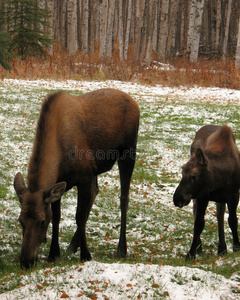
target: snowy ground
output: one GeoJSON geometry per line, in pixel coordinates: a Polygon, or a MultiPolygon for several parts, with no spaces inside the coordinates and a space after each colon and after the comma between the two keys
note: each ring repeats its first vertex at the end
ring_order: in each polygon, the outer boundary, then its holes
{"type": "MultiPolygon", "coordinates": [[[[12,102],[0,102],[0,122],[1,126],[0,157],[8,157],[7,162],[11,167],[10,171],[6,166],[2,166],[4,174],[4,180],[9,190],[9,199],[14,197],[13,187],[9,184],[17,171],[23,171],[26,175],[26,167],[31,151],[32,144],[29,140],[29,135],[33,138],[37,116],[39,111],[40,105],[47,92],[63,89],[68,91],[85,92],[104,87],[117,88],[130,94],[138,102],[141,109],[141,123],[139,135],[149,138],[149,144],[140,139],[138,158],[144,161],[143,166],[150,174],[160,178],[166,173],[180,180],[180,167],[187,159],[190,145],[195,131],[199,128],[199,124],[218,123],[226,122],[232,127],[235,133],[239,128],[239,121],[240,91],[215,88],[170,88],[158,86],[150,86],[112,81],[99,82],[67,81],[61,82],[38,80],[40,81],[2,80],[0,84],[0,96],[12,102]],[[197,123],[180,124],[179,122],[194,117],[197,123]],[[151,157],[142,151],[146,146],[150,149],[151,157]],[[9,135],[13,131],[17,142],[13,142],[9,135]],[[200,105],[208,102],[210,109],[200,105]],[[224,106],[224,114],[218,110],[224,106]],[[34,89],[34,97],[29,96],[34,89]],[[40,92],[36,99],[36,90],[40,92]],[[168,117],[172,119],[170,127],[168,117]],[[175,133],[174,143],[171,139],[175,133]],[[213,105],[218,105],[216,110],[213,105]]],[[[240,299],[240,274],[239,269],[240,259],[236,258],[233,263],[238,271],[229,278],[196,267],[192,268],[184,266],[174,267],[170,265],[152,263],[145,253],[137,264],[117,263],[101,263],[94,259],[90,262],[69,266],[44,269],[16,278],[10,274],[0,286],[7,290],[13,281],[19,282],[19,288],[0,294],[0,299],[56,299],[69,297],[73,299],[180,299],[240,299]]],[[[151,201],[156,205],[160,202],[170,209],[176,211],[172,204],[172,195],[176,186],[167,182],[161,182],[160,187],[157,183],[139,182],[133,180],[132,187],[135,199],[131,202],[134,207],[139,201],[151,201]]],[[[129,226],[133,229],[127,233],[129,241],[128,247],[129,255],[134,256],[133,248],[136,240],[143,239],[141,228],[136,228],[132,220],[130,211],[130,217],[129,226]]],[[[74,226],[75,203],[71,206],[72,193],[65,201],[70,207],[66,210],[61,223],[61,228],[74,226]]],[[[13,224],[19,213],[19,206],[4,198],[4,205],[13,211],[10,217],[4,210],[0,210],[0,219],[3,223],[12,218],[13,224]],[[16,207],[12,208],[13,203],[16,207]]],[[[143,212],[134,217],[134,222],[150,227],[153,220],[153,216],[147,216],[143,212]]],[[[172,250],[172,257],[177,257],[177,252],[186,252],[186,248],[180,245],[172,250]]],[[[113,175],[106,175],[103,180],[108,186],[117,170],[113,169],[113,175]]],[[[102,214],[102,208],[98,201],[93,209],[94,214],[102,214]]],[[[0,246],[0,250],[13,249],[7,242],[0,246]]],[[[100,224],[98,229],[94,229],[94,233],[99,232],[104,235],[105,229],[100,224]]],[[[177,225],[169,222],[168,231],[177,230],[177,225]]],[[[20,229],[15,239],[17,243],[21,242],[20,229]]],[[[5,235],[3,225],[0,229],[1,241],[5,241],[1,236],[5,235]]],[[[114,217],[106,210],[106,216],[114,222],[114,217]]],[[[157,248],[164,252],[164,246],[160,242],[157,248]]],[[[215,263],[220,266],[224,262],[219,258],[215,263]]],[[[152,233],[150,238],[154,241],[159,238],[152,233]]],[[[89,220],[88,227],[94,227],[93,221],[89,220]]],[[[191,205],[185,209],[187,213],[191,212],[191,205]]],[[[114,188],[119,189],[118,183],[114,182],[114,188]]],[[[117,244],[117,239],[108,243],[117,244]]],[[[229,238],[229,229],[225,235],[229,238]]],[[[240,143],[238,135],[236,143],[240,143]]]]}
{"type": "Polygon", "coordinates": [[[235,279],[227,280],[222,276],[194,268],[163,266],[139,264],[134,265],[113,263],[115,264],[105,264],[92,261],[80,266],[71,267],[59,274],[55,269],[51,270],[44,270],[26,277],[19,289],[0,295],[0,299],[52,299],[67,298],[76,299],[80,297],[83,299],[90,299],[92,294],[95,293],[95,299],[162,299],[164,296],[169,299],[239,299],[237,295],[232,294],[232,287],[236,285],[235,279]],[[45,281],[51,281],[51,285],[45,288],[45,281]],[[161,289],[161,293],[156,292],[161,289]]]}

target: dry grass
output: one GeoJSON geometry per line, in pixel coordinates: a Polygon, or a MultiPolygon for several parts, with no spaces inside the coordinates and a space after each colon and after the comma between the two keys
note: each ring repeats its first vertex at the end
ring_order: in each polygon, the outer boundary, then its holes
{"type": "Polygon", "coordinates": [[[54,54],[46,59],[36,58],[30,58],[23,60],[15,57],[11,63],[12,70],[9,72],[0,67],[0,78],[5,78],[40,79],[67,80],[65,79],[84,80],[106,80],[108,79],[126,81],[137,81],[142,83],[155,84],[160,84],[168,86],[192,85],[225,87],[229,88],[240,89],[240,69],[236,69],[233,60],[211,60],[200,58],[197,63],[191,64],[187,58],[177,58],[167,61],[171,68],[164,67],[155,61],[148,67],[134,61],[120,62],[117,51],[113,56],[112,60],[100,62],[97,53],[90,56],[85,56],[78,52],[75,56],[70,56],[65,52],[55,48],[54,54]]]}

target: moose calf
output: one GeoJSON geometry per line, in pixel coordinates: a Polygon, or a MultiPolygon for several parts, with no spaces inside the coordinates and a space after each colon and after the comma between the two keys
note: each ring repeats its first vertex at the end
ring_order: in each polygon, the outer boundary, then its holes
{"type": "Polygon", "coordinates": [[[240,250],[240,245],[238,235],[238,221],[236,211],[239,200],[240,174],[240,161],[239,152],[235,143],[235,139],[231,128],[227,126],[216,126],[208,125],[203,127],[197,132],[194,140],[191,146],[191,155],[190,159],[182,168],[182,179],[174,194],[173,198],[174,204],[180,208],[190,203],[191,199],[194,199],[194,236],[190,250],[186,258],[190,259],[195,257],[197,249],[201,249],[201,244],[200,235],[205,225],[204,216],[209,201],[215,201],[217,204],[217,211],[219,239],[218,253],[223,254],[227,251],[224,234],[224,221],[225,203],[227,204],[229,212],[228,222],[232,232],[233,240],[233,250],[240,250]]]}

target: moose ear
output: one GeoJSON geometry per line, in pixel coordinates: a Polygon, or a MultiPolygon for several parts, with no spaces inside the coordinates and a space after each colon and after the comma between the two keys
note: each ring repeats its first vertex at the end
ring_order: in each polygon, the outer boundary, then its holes
{"type": "Polygon", "coordinates": [[[207,165],[207,160],[204,155],[202,149],[198,148],[195,153],[196,158],[199,164],[203,165],[201,166],[207,165]]]}
{"type": "Polygon", "coordinates": [[[61,182],[54,185],[49,189],[44,192],[44,202],[48,204],[48,203],[52,203],[58,200],[60,200],[61,196],[62,196],[66,189],[66,182],[61,182]]]}
{"type": "Polygon", "coordinates": [[[26,188],[25,183],[23,177],[19,171],[15,176],[14,181],[14,187],[17,194],[19,198],[20,202],[22,201],[20,200],[23,193],[26,188]]]}

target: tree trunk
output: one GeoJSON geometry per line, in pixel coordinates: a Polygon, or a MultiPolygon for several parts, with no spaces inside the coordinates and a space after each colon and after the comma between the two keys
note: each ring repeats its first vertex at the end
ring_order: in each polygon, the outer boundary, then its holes
{"type": "Polygon", "coordinates": [[[170,15],[169,22],[168,36],[167,41],[165,54],[165,58],[169,58],[170,52],[173,45],[174,39],[175,26],[176,22],[177,14],[179,6],[179,0],[172,0],[171,7],[170,11],[171,11],[170,15]]]}
{"type": "MultiPolygon", "coordinates": [[[[46,0],[38,0],[38,5],[40,9],[45,9],[46,4],[46,0]]],[[[43,25],[43,24],[40,23],[38,26],[39,26],[39,30],[44,31],[45,29],[43,25]]],[[[0,5],[1,7],[1,3],[0,5]]]]}
{"type": "Polygon", "coordinates": [[[132,0],[128,0],[128,4],[127,19],[127,24],[125,37],[124,50],[124,57],[126,61],[127,59],[128,49],[129,45],[130,29],[131,24],[132,10],[132,0]]]}
{"type": "Polygon", "coordinates": [[[145,57],[146,53],[147,34],[148,30],[148,23],[147,16],[149,5],[149,0],[146,0],[145,2],[143,14],[143,24],[141,32],[140,49],[140,61],[143,61],[145,57]]]}
{"type": "Polygon", "coordinates": [[[158,19],[160,12],[158,10],[158,4],[159,0],[156,0],[155,6],[155,10],[154,14],[155,18],[153,25],[154,26],[153,30],[152,45],[152,50],[155,51],[157,50],[157,46],[158,34],[158,19]]]}
{"type": "Polygon", "coordinates": [[[91,45],[91,52],[95,51],[94,50],[95,43],[99,43],[100,41],[100,32],[101,8],[101,4],[102,0],[90,0],[92,9],[91,10],[91,17],[90,15],[91,21],[91,31],[90,35],[91,45]]]}
{"type": "Polygon", "coordinates": [[[115,4],[115,0],[111,0],[109,1],[108,14],[107,23],[106,36],[106,40],[105,55],[104,55],[107,60],[111,59],[113,50],[113,30],[114,18],[115,4]]]}
{"type": "Polygon", "coordinates": [[[240,15],[239,17],[238,32],[237,46],[236,51],[236,58],[235,63],[236,67],[240,67],[240,15]]]}
{"type": "Polygon", "coordinates": [[[226,17],[226,21],[224,33],[223,48],[223,56],[224,60],[226,58],[227,48],[229,34],[229,30],[230,18],[232,6],[232,0],[228,0],[227,10],[226,17]]]}
{"type": "Polygon", "coordinates": [[[220,33],[221,17],[221,0],[216,0],[216,34],[215,47],[217,51],[219,51],[220,39],[220,33]]]}
{"type": "Polygon", "coordinates": [[[191,43],[190,61],[192,62],[196,62],[198,58],[199,48],[200,37],[201,31],[202,20],[202,16],[204,5],[204,0],[196,0],[195,2],[194,0],[196,6],[195,7],[195,19],[192,36],[191,43]]]}
{"type": "Polygon", "coordinates": [[[119,55],[120,61],[123,61],[123,45],[124,47],[123,42],[123,0],[119,0],[119,32],[118,30],[119,34],[119,55]]]}
{"type": "Polygon", "coordinates": [[[159,36],[158,51],[158,57],[161,59],[165,60],[166,56],[165,57],[166,51],[167,42],[168,34],[168,25],[169,7],[169,0],[162,0],[162,7],[161,11],[160,28],[159,36]]]}
{"type": "Polygon", "coordinates": [[[108,8],[108,0],[102,0],[102,3],[100,9],[100,54],[99,52],[100,59],[103,59],[105,55],[106,49],[106,40],[107,26],[108,8]]]}
{"type": "Polygon", "coordinates": [[[152,52],[153,46],[153,37],[155,26],[156,4],[156,0],[149,0],[149,5],[148,22],[149,28],[147,36],[147,47],[145,61],[148,66],[150,65],[152,52]]]}
{"type": "Polygon", "coordinates": [[[196,5],[196,1],[198,0],[192,0],[191,2],[189,16],[189,23],[188,30],[187,47],[187,52],[190,53],[191,51],[192,41],[194,33],[195,21],[196,5]]]}
{"type": "Polygon", "coordinates": [[[134,38],[135,37],[133,53],[133,59],[137,61],[141,60],[140,59],[140,51],[141,47],[140,47],[143,23],[143,19],[145,3],[145,0],[136,0],[136,8],[135,6],[136,13],[134,38]]]}
{"type": "Polygon", "coordinates": [[[83,0],[83,4],[82,19],[82,39],[82,50],[85,55],[88,54],[89,46],[89,41],[88,37],[89,29],[88,23],[89,25],[89,0],[83,0]]]}
{"type": "Polygon", "coordinates": [[[203,21],[202,28],[202,32],[203,32],[201,41],[205,46],[206,44],[206,51],[209,52],[210,50],[211,43],[209,41],[210,34],[209,27],[209,16],[211,12],[210,11],[210,1],[206,1],[205,4],[205,6],[203,12],[203,16],[202,23],[203,21]]]}
{"type": "Polygon", "coordinates": [[[211,13],[209,15],[209,39],[211,47],[210,46],[211,51],[217,52],[216,51],[215,47],[216,41],[215,42],[216,37],[215,26],[214,18],[216,13],[215,11],[215,7],[214,3],[210,2],[211,3],[210,7],[211,9],[211,13]]]}
{"type": "Polygon", "coordinates": [[[67,22],[68,20],[67,27],[67,32],[68,50],[70,55],[74,55],[76,53],[77,47],[78,46],[77,43],[77,0],[68,0],[67,5],[67,22]]]}
{"type": "Polygon", "coordinates": [[[67,19],[67,0],[62,0],[61,3],[61,5],[59,9],[59,13],[60,15],[58,16],[59,20],[59,31],[60,39],[61,49],[65,50],[67,47],[67,33],[66,29],[67,19]]]}
{"type": "MultiPolygon", "coordinates": [[[[53,23],[54,17],[54,0],[47,0],[47,4],[46,2],[47,8],[48,8],[50,12],[50,16],[49,23],[50,27],[48,29],[49,37],[52,39],[54,39],[54,23],[53,25],[54,21],[53,23]]],[[[53,47],[51,46],[48,51],[51,56],[53,53],[53,47]]]]}
{"type": "Polygon", "coordinates": [[[93,54],[94,53],[95,37],[98,34],[96,25],[98,21],[97,15],[98,17],[99,13],[98,15],[97,4],[99,8],[99,4],[94,0],[89,0],[89,7],[88,16],[89,24],[88,37],[88,41],[89,45],[88,48],[88,52],[89,54],[93,54]]]}

